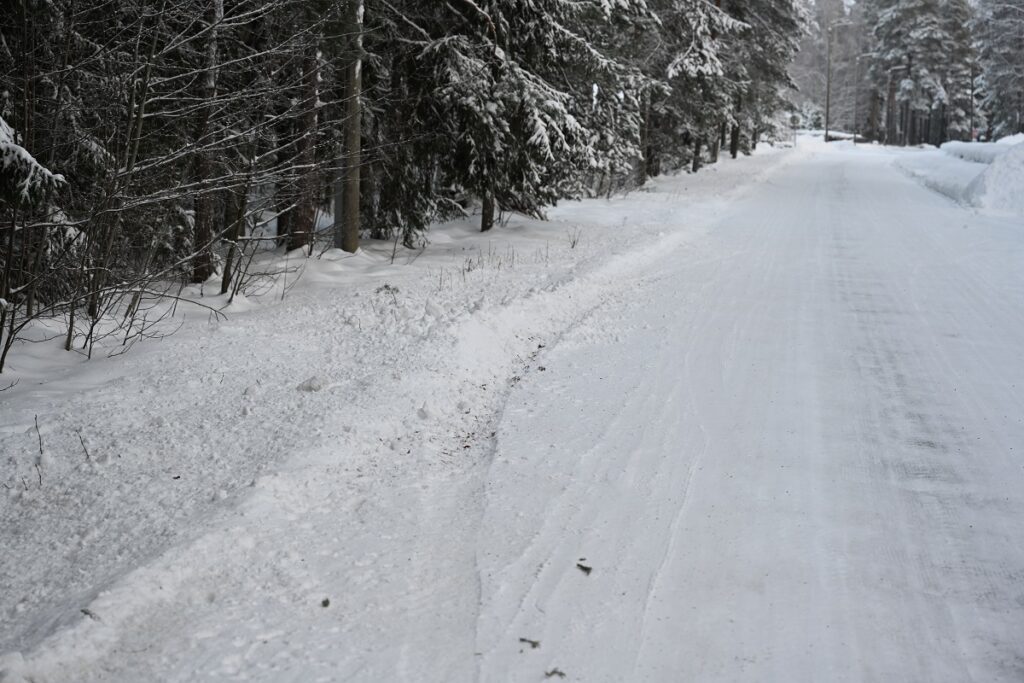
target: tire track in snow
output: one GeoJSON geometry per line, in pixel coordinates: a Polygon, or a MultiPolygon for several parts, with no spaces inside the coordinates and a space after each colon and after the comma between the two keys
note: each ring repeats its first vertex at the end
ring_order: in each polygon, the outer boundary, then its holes
{"type": "MultiPolygon", "coordinates": [[[[1006,454],[1024,433],[1005,413],[1020,402],[1012,383],[1024,366],[1012,345],[1022,341],[1020,300],[999,301],[972,272],[948,257],[958,249],[971,250],[953,228],[968,215],[912,190],[877,211],[863,197],[903,191],[904,187],[868,150],[848,159],[828,154],[776,179],[732,226],[726,221],[704,241],[735,255],[735,259],[694,258],[692,275],[668,279],[682,286],[702,282],[716,285],[676,311],[689,322],[673,341],[685,349],[696,410],[680,418],[703,441],[701,448],[679,441],[698,462],[663,539],[657,514],[677,501],[664,487],[637,506],[597,488],[574,491],[620,507],[636,537],[602,549],[610,556],[635,560],[610,564],[611,577],[576,578],[568,568],[542,624],[544,645],[538,652],[492,648],[482,676],[529,681],[552,664],[574,676],[597,679],[1017,680],[1023,655],[1011,636],[1023,625],[1018,596],[1022,501],[1020,464],[1006,454]],[[643,589],[628,595],[608,592],[639,578],[643,589]],[[926,263],[951,271],[944,280],[913,264],[926,263]],[[943,334],[946,323],[963,331],[962,344],[943,334]],[[918,290],[932,300],[917,304],[918,290]],[[637,622],[643,637],[631,638],[637,622]]],[[[648,467],[647,482],[666,478],[668,454],[640,459],[615,455],[629,435],[595,430],[594,444],[627,468],[648,467]]],[[[591,367],[633,372],[630,355],[595,343],[587,363],[562,362],[566,370],[591,367]]],[[[530,443],[515,433],[544,427],[544,422],[509,413],[500,447],[510,459],[530,443]]],[[[605,396],[600,384],[576,381],[576,400],[627,416],[620,394],[605,396]]],[[[662,377],[673,367],[652,353],[647,380],[651,395],[666,395],[662,377]]],[[[1020,240],[997,223],[981,221],[974,226],[1020,255],[1020,240]]],[[[494,577],[508,594],[530,590],[532,578],[511,572],[494,577]]],[[[1003,267],[997,271],[1016,292],[1021,275],[1003,267]]],[[[556,412],[539,390],[522,396],[556,412]]],[[[606,537],[597,518],[589,534],[592,545],[606,537]]],[[[623,342],[646,354],[642,336],[628,335],[623,342]]],[[[580,440],[584,425],[570,428],[564,444],[580,440]]],[[[661,428],[664,413],[649,413],[643,418],[661,428]]]]}
{"type": "MultiPolygon", "coordinates": [[[[686,505],[694,476],[707,451],[709,443],[709,437],[698,417],[696,424],[700,432],[699,440],[701,444],[699,451],[692,457],[683,483],[680,502],[669,528],[669,534],[664,551],[648,584],[640,621],[640,634],[632,671],[633,680],[638,680],[639,673],[637,670],[643,656],[643,649],[649,627],[648,620],[652,603],[657,593],[659,581],[670,558],[674,556],[677,540],[680,535],[679,528],[686,509],[686,505]]],[[[688,415],[697,417],[694,412],[699,410],[692,365],[692,346],[687,342],[683,362],[683,380],[688,396],[688,415]]],[[[705,292],[713,286],[710,281],[703,284],[693,300],[701,301],[705,292]]],[[[706,323],[701,333],[708,328],[706,323]]],[[[701,334],[694,334],[695,339],[701,334]]]]}

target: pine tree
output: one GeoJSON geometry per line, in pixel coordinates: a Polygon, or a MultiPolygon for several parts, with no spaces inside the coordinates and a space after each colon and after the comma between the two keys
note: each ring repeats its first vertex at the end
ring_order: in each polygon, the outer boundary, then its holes
{"type": "Polygon", "coordinates": [[[748,28],[731,41],[727,71],[730,81],[739,84],[732,93],[731,108],[726,122],[732,125],[732,150],[739,150],[741,128],[750,131],[752,143],[756,141],[757,134],[770,126],[775,112],[792,107],[788,94],[796,91],[796,86],[789,73],[789,66],[799,48],[800,40],[806,29],[806,17],[794,2],[771,0],[757,0],[746,2],[725,0],[721,6],[732,18],[741,22],[748,28]]]}
{"type": "Polygon", "coordinates": [[[408,203],[434,213],[425,220],[454,213],[462,196],[476,197],[482,204],[481,229],[491,229],[498,209],[537,215],[561,197],[586,193],[592,177],[613,167],[620,170],[624,157],[637,154],[626,134],[637,115],[620,106],[635,74],[603,53],[598,44],[599,27],[624,14],[643,12],[637,3],[570,2],[563,0],[533,2],[505,0],[479,3],[466,2],[432,6],[410,3],[383,17],[385,42],[371,42],[367,87],[370,100],[397,103],[402,119],[394,120],[391,106],[370,107],[375,146],[384,147],[391,126],[403,127],[398,137],[408,141],[404,149],[382,149],[373,156],[382,159],[404,158],[415,163],[391,163],[373,172],[377,196],[369,200],[373,217],[396,216],[403,222],[425,222],[422,213],[408,211],[408,203]],[[389,188],[411,189],[399,195],[407,203],[404,216],[391,198],[389,188]],[[388,56],[382,49],[392,49],[399,35],[401,47],[388,56]]]}
{"type": "Polygon", "coordinates": [[[695,171],[702,157],[700,150],[731,106],[733,88],[727,76],[724,61],[725,38],[746,29],[745,25],[731,18],[715,5],[701,0],[652,0],[649,4],[655,15],[647,30],[633,39],[633,60],[650,80],[644,91],[645,115],[645,167],[650,174],[666,169],[674,169],[692,161],[695,171]]]}
{"type": "Polygon", "coordinates": [[[872,73],[877,82],[886,81],[886,141],[899,144],[940,143],[950,136],[965,137],[969,135],[969,116],[971,39],[967,29],[969,8],[964,0],[872,0],[872,7],[867,16],[876,22],[873,33],[872,73]]]}
{"type": "Polygon", "coordinates": [[[359,0],[185,0],[156,4],[143,0],[113,0],[101,4],[52,0],[22,3],[0,15],[0,69],[8,77],[0,94],[0,115],[6,123],[0,181],[0,257],[9,282],[7,308],[21,323],[42,310],[67,315],[66,345],[92,349],[99,322],[118,310],[130,332],[139,301],[179,282],[205,283],[219,268],[221,293],[237,292],[254,249],[313,247],[319,211],[327,209],[331,183],[339,246],[354,250],[361,236],[393,239],[411,247],[426,242],[429,224],[481,209],[481,229],[491,229],[504,211],[542,217],[545,208],[562,199],[627,189],[658,173],[700,163],[722,140],[723,124],[731,124],[733,153],[749,148],[775,108],[785,106],[785,68],[798,32],[792,0],[760,0],[749,6],[729,0],[457,0],[441,3],[404,0],[366,3],[361,29],[359,0]],[[54,193],[58,183],[47,167],[65,174],[67,192],[54,193]]]}
{"type": "Polygon", "coordinates": [[[984,77],[985,92],[984,105],[989,114],[994,133],[998,136],[1024,132],[1024,0],[979,0],[976,26],[980,61],[984,77]]]}

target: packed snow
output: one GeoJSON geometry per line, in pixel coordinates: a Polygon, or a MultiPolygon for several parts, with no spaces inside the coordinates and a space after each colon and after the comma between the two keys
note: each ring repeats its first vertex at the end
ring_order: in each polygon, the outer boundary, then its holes
{"type": "Polygon", "coordinates": [[[482,653],[480,681],[531,681],[556,668],[577,680],[1012,681],[1024,678],[1020,570],[1024,563],[1024,482],[1019,452],[1024,443],[1022,342],[1024,338],[1024,237],[1019,222],[978,218],[892,172],[889,156],[870,149],[836,151],[784,167],[699,242],[656,263],[640,293],[597,312],[544,358],[545,377],[516,388],[506,405],[491,471],[478,559],[483,582],[477,648],[482,653]],[[535,650],[516,641],[521,635],[543,644],[535,650]]]}
{"type": "Polygon", "coordinates": [[[357,253],[282,260],[289,277],[226,308],[227,320],[183,306],[170,336],[87,362],[48,340],[18,348],[1,402],[0,682],[70,681],[355,680],[463,681],[478,680],[1021,680],[1024,612],[1018,578],[1024,559],[1024,473],[1018,455],[1023,442],[1024,236],[1018,217],[958,206],[899,170],[909,160],[950,154],[801,139],[796,148],[720,163],[697,174],[662,177],[629,196],[562,204],[547,223],[517,218],[483,236],[467,222],[436,226],[423,253],[375,243],[357,253]]]}

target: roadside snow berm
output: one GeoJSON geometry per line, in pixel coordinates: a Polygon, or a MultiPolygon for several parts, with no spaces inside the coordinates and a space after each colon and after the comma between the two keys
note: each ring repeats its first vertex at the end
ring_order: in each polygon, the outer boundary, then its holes
{"type": "Polygon", "coordinates": [[[1012,145],[1009,150],[993,159],[991,163],[967,188],[966,195],[969,202],[974,206],[993,211],[1024,214],[1024,150],[1024,143],[1012,145]]]}

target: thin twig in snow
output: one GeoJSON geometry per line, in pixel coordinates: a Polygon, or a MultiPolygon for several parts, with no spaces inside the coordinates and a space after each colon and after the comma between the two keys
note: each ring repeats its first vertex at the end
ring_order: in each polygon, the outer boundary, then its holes
{"type": "Polygon", "coordinates": [[[86,457],[86,462],[91,462],[91,456],[87,448],[81,433],[81,429],[76,429],[76,433],[79,439],[86,457]]]}
{"type": "Polygon", "coordinates": [[[35,430],[37,434],[40,458],[42,458],[44,454],[43,443],[38,423],[38,414],[34,418],[35,430]]]}

